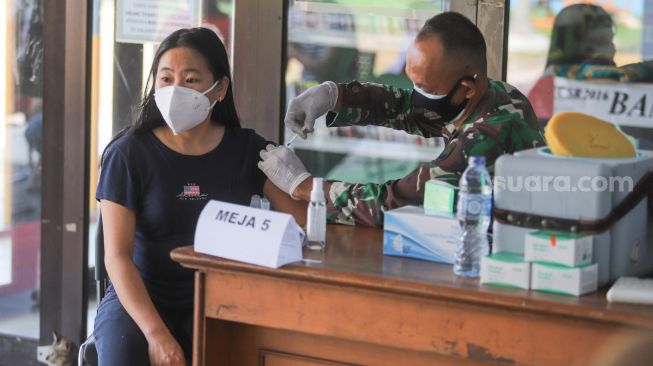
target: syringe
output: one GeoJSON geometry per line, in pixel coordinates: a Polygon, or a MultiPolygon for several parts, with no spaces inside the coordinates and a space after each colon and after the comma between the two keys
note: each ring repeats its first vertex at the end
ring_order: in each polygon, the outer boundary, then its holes
{"type": "Polygon", "coordinates": [[[285,143],[286,147],[290,147],[291,144],[298,136],[299,135],[295,134],[294,135],[286,144],[285,143]]]}

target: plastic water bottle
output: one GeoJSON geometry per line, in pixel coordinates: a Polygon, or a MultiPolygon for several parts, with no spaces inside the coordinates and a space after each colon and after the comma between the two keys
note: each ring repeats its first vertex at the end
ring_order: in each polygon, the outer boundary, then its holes
{"type": "Polygon", "coordinates": [[[457,210],[457,215],[461,228],[461,236],[456,249],[456,255],[453,270],[456,275],[471,277],[479,277],[481,257],[489,253],[489,247],[487,233],[491,219],[492,191],[491,179],[485,165],[485,157],[469,157],[468,165],[459,182],[459,196],[457,210]]]}

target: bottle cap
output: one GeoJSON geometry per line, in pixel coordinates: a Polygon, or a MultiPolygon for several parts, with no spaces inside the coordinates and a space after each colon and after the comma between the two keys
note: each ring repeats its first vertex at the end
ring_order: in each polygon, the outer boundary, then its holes
{"type": "Polygon", "coordinates": [[[486,163],[486,161],[485,156],[470,156],[468,159],[468,164],[471,165],[485,165],[486,163]]]}
{"type": "Polygon", "coordinates": [[[313,201],[324,201],[325,197],[323,189],[323,178],[318,177],[314,177],[313,180],[313,186],[311,191],[310,200],[313,201]]]}

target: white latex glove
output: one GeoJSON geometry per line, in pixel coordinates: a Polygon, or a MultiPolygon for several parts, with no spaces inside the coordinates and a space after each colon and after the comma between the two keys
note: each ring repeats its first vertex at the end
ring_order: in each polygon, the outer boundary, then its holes
{"type": "Polygon", "coordinates": [[[294,152],[283,145],[277,146],[270,144],[260,152],[260,156],[263,160],[258,163],[258,167],[264,172],[271,182],[294,198],[292,194],[298,185],[311,176],[307,171],[300,159],[296,156],[294,152]]]}
{"type": "Polygon", "coordinates": [[[286,126],[299,136],[306,140],[307,134],[314,131],[315,120],[329,111],[335,108],[338,97],[338,87],[333,81],[327,81],[323,83],[310,88],[291,100],[284,121],[286,126]]]}

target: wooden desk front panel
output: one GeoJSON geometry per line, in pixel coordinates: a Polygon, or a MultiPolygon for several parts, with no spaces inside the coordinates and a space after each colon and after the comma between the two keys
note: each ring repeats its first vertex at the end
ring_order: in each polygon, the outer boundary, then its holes
{"type": "MultiPolygon", "coordinates": [[[[393,365],[404,364],[408,365],[429,364],[443,361],[443,356],[453,357],[450,362],[462,360],[541,365],[562,365],[585,364],[589,357],[620,327],[613,324],[574,319],[563,316],[546,316],[530,311],[505,310],[482,304],[464,303],[384,293],[377,291],[344,287],[314,282],[282,279],[251,273],[236,273],[228,271],[212,270],[200,276],[198,281],[205,281],[204,317],[232,323],[206,321],[207,339],[213,338],[210,333],[229,331],[232,353],[230,365],[253,365],[259,363],[251,357],[258,357],[260,348],[289,354],[314,357],[319,360],[356,364],[393,365]],[[338,347],[323,347],[324,342],[310,336],[331,337],[339,341],[338,347]],[[233,325],[233,323],[257,325],[258,331],[233,325]],[[372,360],[370,350],[385,355],[379,359],[372,360]],[[283,336],[277,336],[274,330],[284,330],[283,336]]],[[[217,349],[211,340],[206,346],[207,365],[224,364],[211,356],[211,350],[217,349]]],[[[316,362],[300,358],[297,362],[316,362]]]]}
{"type": "Polygon", "coordinates": [[[325,262],[317,265],[299,263],[273,269],[227,260],[194,252],[191,247],[176,248],[171,257],[187,267],[198,270],[196,278],[194,361],[196,365],[306,365],[335,364],[408,365],[503,363],[538,365],[584,365],[607,340],[624,329],[653,331],[653,307],[606,303],[604,291],[577,298],[522,290],[479,285],[478,280],[453,276],[451,266],[382,255],[382,231],[329,224],[325,262]]]}
{"type": "Polygon", "coordinates": [[[329,337],[311,335],[303,333],[267,328],[258,326],[208,319],[206,328],[216,330],[227,329],[231,337],[227,340],[219,340],[230,344],[229,353],[221,358],[214,349],[208,350],[205,365],[278,365],[289,366],[300,365],[304,366],[363,365],[392,365],[396,366],[407,365],[413,366],[428,365],[481,365],[487,363],[455,359],[430,353],[422,353],[374,345],[367,343],[361,343],[329,337]]]}

